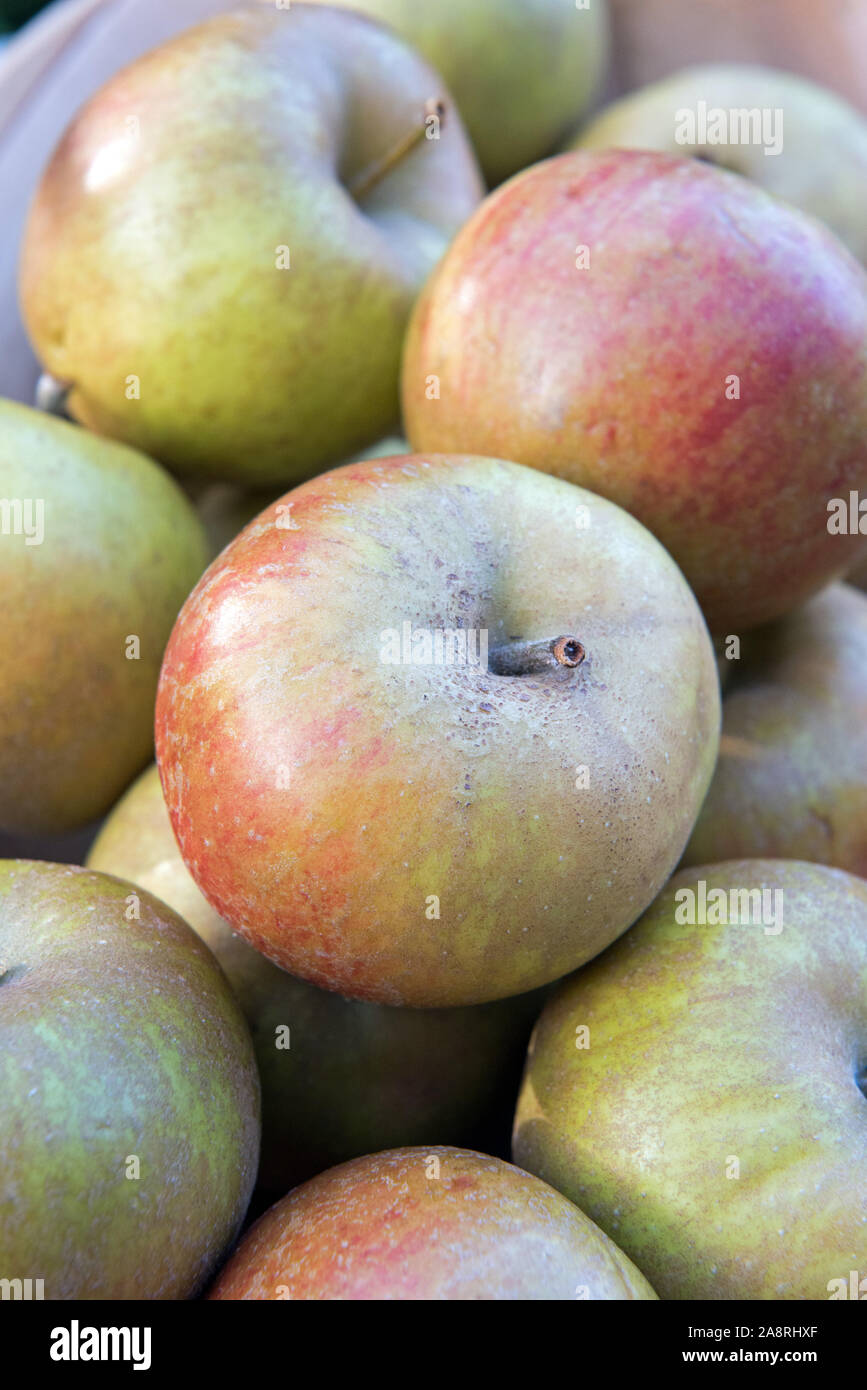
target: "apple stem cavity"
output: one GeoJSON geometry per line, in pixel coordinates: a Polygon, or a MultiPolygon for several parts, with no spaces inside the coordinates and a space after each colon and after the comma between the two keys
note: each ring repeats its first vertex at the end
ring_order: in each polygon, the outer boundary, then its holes
{"type": "Polygon", "coordinates": [[[515,639],[494,649],[489,653],[488,668],[491,673],[506,676],[518,676],[536,674],[560,668],[577,668],[585,660],[586,652],[580,641],[573,636],[566,635],[551,639],[544,639],[537,641],[524,641],[515,639]]]}
{"type": "Polygon", "coordinates": [[[425,103],[421,121],[407,131],[391,149],[365,167],[347,184],[348,190],[355,201],[360,202],[426,137],[431,119],[435,119],[441,128],[446,112],[445,104],[438,98],[432,98],[425,103]]]}
{"type": "Polygon", "coordinates": [[[34,407],[41,412],[57,416],[65,416],[66,401],[72,386],[71,382],[61,381],[47,372],[43,372],[37,382],[34,395],[34,407]]]}

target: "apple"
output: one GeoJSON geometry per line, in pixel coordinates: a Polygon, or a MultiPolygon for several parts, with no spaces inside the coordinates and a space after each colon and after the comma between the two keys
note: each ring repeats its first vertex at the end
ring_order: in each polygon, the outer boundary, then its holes
{"type": "Polygon", "coordinates": [[[336,1167],[294,1190],[263,1215],[241,1241],[208,1295],[211,1300],[370,1300],[455,1301],[604,1299],[609,1300],[651,1300],[657,1297],[639,1270],[581,1211],[544,1183],[499,1159],[468,1150],[442,1146],[403,1148],[366,1156],[336,1167]]]}
{"type": "Polygon", "coordinates": [[[12,832],[57,832],[79,828],[105,812],[151,756],[153,703],[164,646],[181,605],[206,564],[204,533],[195,513],[171,477],[140,454],[17,404],[0,401],[0,644],[5,655],[0,690],[0,829],[12,832]]]}
{"type": "Polygon", "coordinates": [[[672,154],[693,155],[742,175],[826,223],[862,263],[867,259],[867,125],[860,112],[829,90],[790,74],[758,65],[708,64],[689,68],[617,101],[592,120],[571,143],[569,148],[600,149],[617,147],[665,150],[672,154]],[[734,122],[728,113],[738,112],[734,122]]]}
{"type": "Polygon", "coordinates": [[[542,1006],[543,992],[465,1009],[400,1009],[345,999],[292,977],[242,940],[205,900],[184,865],[169,822],[155,765],[140,776],[106,821],[89,855],[89,866],[144,887],[179,913],[215,953],[250,1025],[262,1086],[262,1143],[259,1185],[282,1195],[289,1187],[339,1162],[370,1151],[448,1137],[452,1142],[507,1137],[530,1027],[542,1006]]]}
{"type": "Polygon", "coordinates": [[[713,632],[735,633],[783,614],[856,562],[867,546],[867,536],[832,530],[829,504],[867,490],[867,273],[826,229],[738,176],[696,161],[649,151],[615,150],[570,153],[536,166],[491,195],[455,240],[416,305],[408,334],[403,371],[405,425],[414,449],[497,455],[539,468],[601,493],[635,514],[663,543],[687,575],[713,632]]]}
{"type": "Polygon", "coordinates": [[[682,861],[684,866],[745,857],[793,858],[829,864],[867,878],[867,596],[846,585],[834,585],[773,627],[753,633],[739,660],[730,661],[731,675],[724,702],[720,756],[711,786],[682,861]]]}
{"type": "Polygon", "coordinates": [[[793,861],[741,860],[679,872],[638,924],[601,958],[562,985],[546,1006],[534,1034],[516,1115],[514,1161],[551,1183],[582,1208],[643,1269],[662,1299],[827,1299],[853,1269],[867,1270],[867,1237],[863,1185],[867,1151],[864,1062],[867,1045],[867,882],[837,869],[793,861]]]}
{"type": "Polygon", "coordinates": [[[443,76],[455,98],[488,180],[492,185],[551,152],[561,136],[590,105],[605,77],[609,51],[608,0],[595,0],[579,6],[572,0],[437,0],[435,5],[411,0],[335,0],[339,4],[364,13],[389,25],[429,60],[443,76]]]}
{"type": "Polygon", "coordinates": [[[248,1030],[212,953],[173,911],[146,892],[102,874],[61,864],[0,860],[0,1259],[0,1274],[11,1280],[42,1279],[45,1299],[175,1299],[195,1296],[220,1264],[238,1233],[255,1181],[259,1140],[259,1086],[248,1030]]]}
{"type": "Polygon", "coordinates": [[[865,63],[867,51],[867,0],[846,0],[828,5],[817,5],[814,0],[704,0],[609,0],[612,19],[616,75],[620,90],[630,91],[674,72],[687,64],[708,61],[769,63],[830,87],[867,114],[867,85],[865,63]]]}
{"type": "Polygon", "coordinates": [[[154,49],[110,80],[71,123],[47,167],[28,219],[21,259],[21,304],[30,335],[47,372],[69,387],[68,406],[74,417],[95,431],[137,445],[184,476],[231,481],[252,489],[284,485],[377,440],[397,424],[399,357],[409,309],[426,275],[482,195],[480,175],[459,118],[439,76],[396,36],[349,12],[293,4],[288,10],[255,6],[216,17],[154,49]]]}
{"type": "Polygon", "coordinates": [[[673,562],[647,532],[612,504],[541,472],[493,459],[411,456],[361,461],[307,482],[260,516],[216,560],[184,606],[166,651],[156,708],[157,760],[173,828],[186,864],[208,901],[243,937],[279,965],[318,986],[379,1003],[419,1007],[470,1005],[529,991],[582,964],[624,931],[656,894],[680,857],[708,784],[717,752],[719,697],[713,649],[695,601],[673,562]]]}

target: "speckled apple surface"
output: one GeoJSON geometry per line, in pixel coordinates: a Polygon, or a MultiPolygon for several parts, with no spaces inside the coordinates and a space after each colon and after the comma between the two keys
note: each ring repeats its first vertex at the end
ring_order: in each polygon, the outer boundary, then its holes
{"type": "Polygon", "coordinates": [[[531,168],[491,195],[458,234],[415,306],[405,346],[403,380],[405,429],[414,449],[499,455],[561,476],[613,499],[648,526],[682,566],[714,631],[735,632],[783,614],[855,562],[867,547],[865,536],[828,534],[828,501],[867,489],[867,283],[865,271],[827,229],[744,179],[706,164],[656,152],[615,150],[570,153],[531,168]]]}
{"type": "Polygon", "coordinates": [[[205,533],[192,508],[174,481],[148,458],[19,404],[0,400],[0,497],[42,505],[42,536],[14,532],[15,512],[10,510],[0,541],[0,646],[5,654],[0,682],[0,827],[11,832],[52,832],[75,829],[105,813],[153,753],[152,710],[163,651],[179,609],[206,564],[205,533]]]}
{"type": "Polygon", "coordinates": [[[746,860],[678,873],[640,923],[598,960],[563,984],[545,1009],[535,1031],[516,1117],[513,1157],[577,1202],[638,1263],[663,1299],[828,1299],[835,1281],[867,1267],[867,1094],[867,882],[836,869],[792,861],[746,860]],[[782,893],[782,931],[765,924],[691,925],[675,920],[676,892],[697,888],[702,879],[708,892],[761,889],[782,893]]]}
{"type": "Polygon", "coordinates": [[[272,1208],[248,1232],[220,1274],[208,1297],[218,1300],[649,1300],[657,1297],[641,1273],[582,1212],[547,1185],[499,1159],[459,1148],[403,1148],[364,1157],[333,1169],[296,1189],[272,1208]]]}
{"type": "Polygon", "coordinates": [[[262,1140],[258,1184],[276,1195],[335,1164],[371,1151],[426,1142],[490,1145],[492,1128],[507,1133],[531,1027],[542,1007],[544,991],[473,1007],[454,1009],[396,1009],[342,997],[294,978],[240,938],[206,901],[184,865],[171,828],[155,765],[139,778],[106,821],[88,856],[88,866],[140,885],[169,904],[194,928],[218,958],[249,1022],[262,1088],[262,1140]]]}
{"type": "Polygon", "coordinates": [[[711,785],[683,859],[683,866],[746,857],[780,857],[826,863],[867,878],[867,596],[847,585],[833,585],[775,625],[750,633],[739,660],[726,661],[731,676],[725,692],[720,756],[711,785]]]}
{"type": "Polygon", "coordinates": [[[68,408],[87,427],[138,446],[181,473],[264,487],[290,483],[382,437],[397,425],[399,360],[408,313],[426,276],[484,191],[457,109],[438,74],[393,33],[350,11],[269,5],[223,14],[168,41],[114,76],[78,113],[55,150],[34,200],[22,247],[21,294],[24,321],[41,361],[56,377],[72,382],[68,408]],[[441,103],[445,116],[435,138],[425,138],[365,193],[350,188],[424,121],[427,104],[441,103]]]}
{"type": "Polygon", "coordinates": [[[184,606],[166,652],[156,711],[157,760],[173,828],[192,877],[221,916],[279,965],[323,987],[378,1002],[429,1007],[477,1003],[529,990],[561,976],[598,952],[640,915],[678,861],[710,778],[718,742],[719,694],[713,649],[693,597],[672,560],[643,528],[614,506],[561,480],[504,461],[420,456],[365,461],[309,481],[252,523],[212,566],[184,606]],[[581,667],[502,677],[477,664],[391,664],[382,660],[383,634],[405,623],[427,631],[462,628],[487,632],[490,650],[507,639],[576,635],[588,653],[581,667]]]}
{"type": "Polygon", "coordinates": [[[237,1235],[255,1182],[259,1140],[259,1084],[245,1021],[213,956],[182,919],[150,894],[94,871],[39,862],[0,860],[0,1267],[5,1278],[43,1278],[45,1299],[174,1299],[194,1296],[210,1276],[237,1235]]]}

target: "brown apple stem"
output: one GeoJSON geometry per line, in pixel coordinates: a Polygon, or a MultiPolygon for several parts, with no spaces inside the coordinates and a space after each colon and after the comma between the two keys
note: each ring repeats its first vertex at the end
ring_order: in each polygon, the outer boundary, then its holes
{"type": "Polygon", "coordinates": [[[442,126],[445,116],[445,106],[443,102],[435,98],[425,102],[422,119],[418,124],[408,130],[389,151],[375,160],[359,172],[347,186],[352,197],[357,201],[361,200],[409,153],[425,138],[428,120],[435,115],[442,126]]]}
{"type": "Polygon", "coordinates": [[[60,416],[65,414],[66,401],[72,386],[71,382],[62,381],[56,378],[49,373],[44,372],[40,375],[35,389],[34,404],[36,409],[48,414],[60,416]]]}
{"type": "Polygon", "coordinates": [[[576,668],[583,662],[586,655],[585,649],[575,636],[564,635],[554,639],[545,639],[538,641],[526,641],[514,640],[489,651],[488,670],[496,675],[515,676],[534,674],[559,668],[576,668]]]}

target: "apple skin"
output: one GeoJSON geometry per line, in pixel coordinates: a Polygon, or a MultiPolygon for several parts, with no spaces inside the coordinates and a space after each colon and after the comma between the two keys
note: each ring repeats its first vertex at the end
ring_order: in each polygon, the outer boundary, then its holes
{"type": "Polygon", "coordinates": [[[389,1004],[430,1008],[474,1004],[529,991],[580,965],[627,927],[653,898],[680,857],[710,779],[718,747],[719,693],[713,650],[696,604],[676,566],[648,533],[618,508],[561,480],[502,460],[408,456],[359,462],[307,482],[257,519],[223,552],[185,604],[166,651],[156,706],[157,759],[169,813],[186,865],[212,906],[255,947],[295,975],[342,994],[389,1004]],[[382,633],[411,628],[487,630],[492,650],[507,638],[579,637],[589,656],[577,670],[504,677],[477,665],[390,664],[381,659],[382,633]]]}
{"type": "Polygon", "coordinates": [[[167,42],[112,78],[72,121],[47,167],[26,226],[21,265],[21,298],[26,325],[42,362],[55,377],[74,383],[67,403],[73,416],[95,431],[135,444],[183,475],[238,482],[250,488],[284,485],[377,440],[397,423],[399,356],[410,305],[427,274],[482,194],[480,175],[461,123],[439,76],[399,39],[358,14],[295,4],[288,11],[255,6],[215,18],[167,42]],[[426,102],[440,99],[446,108],[439,139],[424,139],[357,203],[346,187],[423,121],[426,102]],[[128,377],[139,378],[139,398],[127,399],[128,377]],[[289,247],[289,269],[278,268],[279,248],[289,247]]]}
{"type": "Polygon", "coordinates": [[[714,632],[736,632],[778,616],[854,564],[865,551],[867,537],[829,535],[827,501],[867,487],[867,275],[828,230],[739,177],[702,163],[655,152],[618,150],[576,152],[536,165],[490,196],[458,235],[415,307],[405,349],[403,388],[406,431],[414,449],[498,455],[566,477],[619,503],[651,529],[681,565],[714,632]],[[725,398],[730,375],[740,377],[741,400],[725,398]],[[578,246],[590,247],[590,269],[576,269],[578,246]]]}
{"type": "Polygon", "coordinates": [[[0,690],[0,828],[12,832],[57,832],[77,829],[105,812],[152,755],[152,707],[164,647],[179,609],[206,564],[204,533],[195,513],[173,480],[148,458],[21,405],[0,401],[0,497],[43,503],[44,537],[30,546],[24,534],[0,534],[0,646],[5,654],[0,690]],[[126,657],[130,635],[140,638],[139,659],[126,657]]]}
{"type": "Polygon", "coordinates": [[[651,1300],[657,1297],[642,1274],[584,1214],[554,1190],[506,1162],[473,1151],[443,1146],[404,1148],[366,1156],[332,1169],[295,1190],[265,1213],[241,1241],[208,1295],[211,1300],[565,1300],[579,1297],[610,1300],[651,1300]]]}
{"type": "Polygon", "coordinates": [[[601,111],[567,146],[576,149],[634,148],[662,150],[674,155],[700,154],[703,159],[751,179],[771,193],[825,222],[863,264],[867,258],[867,125],[862,114],[831,91],[791,74],[759,65],[709,64],[694,66],[628,96],[601,111]],[[695,110],[699,101],[725,109],[769,109],[783,111],[783,146],[779,154],[767,157],[761,144],[706,145],[699,148],[677,143],[675,113],[681,109],[695,110]]]}
{"type": "Polygon", "coordinates": [[[836,869],[792,861],[753,860],[696,868],[677,874],[642,920],[601,958],[563,984],[548,1003],[535,1030],[516,1116],[513,1151],[516,1162],[551,1183],[582,1207],[644,1271],[662,1299],[826,1299],[830,1280],[867,1267],[863,1176],[867,1162],[867,1106],[859,1078],[867,1048],[867,882],[836,869]],[[766,887],[784,892],[782,932],[768,935],[761,925],[691,926],[676,923],[674,893],[701,880],[711,889],[766,887]],[[589,1027],[589,1048],[577,1048],[576,1028],[589,1027]]]}
{"type": "Polygon", "coordinates": [[[726,663],[733,669],[723,705],[723,724],[719,758],[714,777],[682,862],[683,866],[745,857],[790,858],[828,864],[867,878],[867,596],[846,585],[834,585],[772,627],[751,634],[741,660],[726,663]]]}
{"type": "Polygon", "coordinates": [[[453,1142],[477,1142],[508,1130],[530,1029],[541,1008],[545,992],[471,1008],[440,1010],[405,1010],[348,1000],[293,978],[239,938],[206,901],[186,869],[172,832],[155,765],[139,778],[106,821],[88,857],[89,866],[139,885],[169,904],[204,940],[223,968],[250,1026],[262,1087],[262,1139],[259,1185],[279,1193],[341,1161],[375,1150],[448,1138],[453,1142]],[[290,1048],[276,1048],[277,1028],[290,1028],[290,1048]]]}
{"type": "Polygon", "coordinates": [[[249,1034],[237,1004],[212,954],[177,915],[148,893],[139,892],[138,919],[130,918],[132,885],[80,868],[38,862],[0,860],[0,1267],[5,1278],[43,1277],[46,1299],[171,1299],[192,1297],[201,1290],[236,1238],[255,1182],[259,1140],[259,1085],[249,1034]],[[140,1159],[140,1178],[126,1176],[130,1156],[140,1159]]]}
{"type": "Polygon", "coordinates": [[[604,80],[609,54],[609,24],[606,0],[593,0],[587,9],[578,9],[573,0],[450,0],[425,5],[415,0],[338,0],[339,4],[364,13],[392,27],[419,51],[442,75],[455,98],[489,184],[495,184],[551,152],[564,132],[588,107],[604,80]]]}

